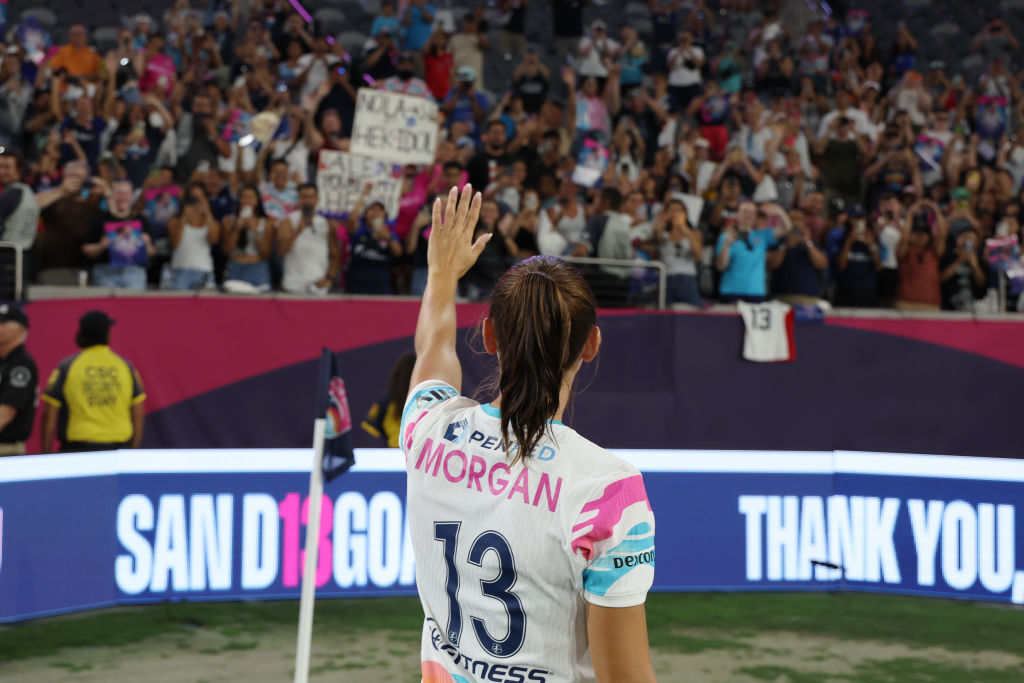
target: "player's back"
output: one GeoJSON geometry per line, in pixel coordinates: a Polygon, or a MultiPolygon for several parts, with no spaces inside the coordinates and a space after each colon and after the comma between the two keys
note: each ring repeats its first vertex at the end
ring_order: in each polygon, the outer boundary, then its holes
{"type": "Polygon", "coordinates": [[[409,525],[417,562],[417,583],[425,614],[422,655],[424,681],[541,681],[554,682],[594,680],[587,645],[584,600],[601,606],[622,607],[642,604],[654,576],[654,521],[638,471],[557,422],[527,458],[513,464],[502,444],[498,409],[458,396],[456,391],[442,382],[425,382],[414,389],[403,413],[402,446],[407,456],[409,525]]]}

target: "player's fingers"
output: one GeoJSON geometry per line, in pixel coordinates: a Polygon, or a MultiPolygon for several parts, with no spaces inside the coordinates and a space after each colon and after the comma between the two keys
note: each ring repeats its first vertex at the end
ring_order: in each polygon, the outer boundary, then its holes
{"type": "Polygon", "coordinates": [[[443,227],[450,228],[454,222],[456,214],[456,208],[458,196],[458,192],[457,187],[453,186],[450,191],[447,199],[447,203],[443,223],[443,227]]]}
{"type": "Polygon", "coordinates": [[[474,261],[478,258],[494,234],[489,232],[480,236],[472,246],[474,261]]]}
{"type": "Polygon", "coordinates": [[[456,219],[456,226],[461,231],[472,231],[475,227],[475,223],[471,226],[468,225],[466,219],[469,211],[472,195],[472,183],[467,183],[463,188],[458,205],[456,219]]]}
{"type": "Polygon", "coordinates": [[[469,209],[466,221],[467,229],[471,234],[477,225],[482,204],[482,196],[480,192],[477,192],[473,197],[469,209]]]}
{"type": "Polygon", "coordinates": [[[437,230],[441,228],[442,222],[442,200],[440,196],[438,196],[433,204],[432,211],[432,229],[437,230]]]}

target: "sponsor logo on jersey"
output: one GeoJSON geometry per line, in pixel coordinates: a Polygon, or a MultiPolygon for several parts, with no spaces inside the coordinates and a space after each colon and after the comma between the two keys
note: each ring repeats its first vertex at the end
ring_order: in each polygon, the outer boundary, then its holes
{"type": "MultiPolygon", "coordinates": [[[[464,420],[451,423],[446,428],[444,439],[454,444],[460,444],[465,443],[467,447],[472,447],[476,450],[488,450],[502,453],[505,449],[503,440],[498,436],[485,433],[477,430],[468,431],[468,420],[464,420]]],[[[542,461],[550,461],[556,456],[557,452],[552,446],[543,445],[536,447],[530,455],[534,459],[542,461]]],[[[518,443],[513,441],[510,446],[509,452],[512,456],[517,452],[519,447],[518,443]]]]}
{"type": "Polygon", "coordinates": [[[655,559],[655,550],[624,557],[617,557],[613,558],[613,565],[615,569],[628,568],[645,564],[653,564],[655,559]]]}
{"type": "Polygon", "coordinates": [[[451,423],[447,426],[444,438],[447,441],[457,444],[462,443],[465,439],[468,433],[468,421],[464,419],[459,421],[451,423]]]}
{"type": "Polygon", "coordinates": [[[418,393],[414,401],[416,409],[422,409],[433,403],[439,403],[458,396],[458,392],[452,387],[443,386],[425,390],[418,393]]]}
{"type": "MultiPolygon", "coordinates": [[[[545,683],[553,673],[549,670],[523,665],[510,665],[469,657],[444,638],[443,632],[439,630],[434,619],[428,617],[426,620],[430,627],[431,643],[435,651],[448,656],[452,665],[472,675],[475,680],[490,681],[497,683],[545,683]]],[[[500,654],[501,646],[495,643],[495,653],[500,654]]],[[[452,673],[453,680],[458,681],[461,677],[452,673]]]]}

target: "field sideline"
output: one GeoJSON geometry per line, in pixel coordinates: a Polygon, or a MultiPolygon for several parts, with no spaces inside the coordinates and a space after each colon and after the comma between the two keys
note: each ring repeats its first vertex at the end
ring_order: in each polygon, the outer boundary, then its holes
{"type": "MultiPolygon", "coordinates": [[[[864,594],[801,594],[755,593],[674,594],[660,593],[649,596],[647,614],[655,664],[661,681],[990,681],[1024,681],[1024,611],[1018,608],[978,603],[864,594]]],[[[0,681],[185,681],[192,683],[223,681],[291,681],[298,601],[249,603],[176,603],[105,610],[0,627],[0,681]]],[[[318,600],[315,617],[312,680],[361,683],[365,681],[418,682],[418,643],[422,614],[415,598],[318,600]]]]}

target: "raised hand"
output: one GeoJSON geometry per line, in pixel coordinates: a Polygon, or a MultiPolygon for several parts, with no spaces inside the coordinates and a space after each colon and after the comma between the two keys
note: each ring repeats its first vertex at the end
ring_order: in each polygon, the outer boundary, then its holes
{"type": "Polygon", "coordinates": [[[432,229],[428,245],[427,257],[429,270],[459,278],[474,264],[493,233],[486,233],[473,242],[472,238],[478,221],[482,200],[480,193],[473,194],[471,183],[467,183],[463,189],[460,199],[457,189],[453,187],[449,193],[446,206],[442,212],[442,201],[440,197],[434,202],[432,214],[432,229]]]}

